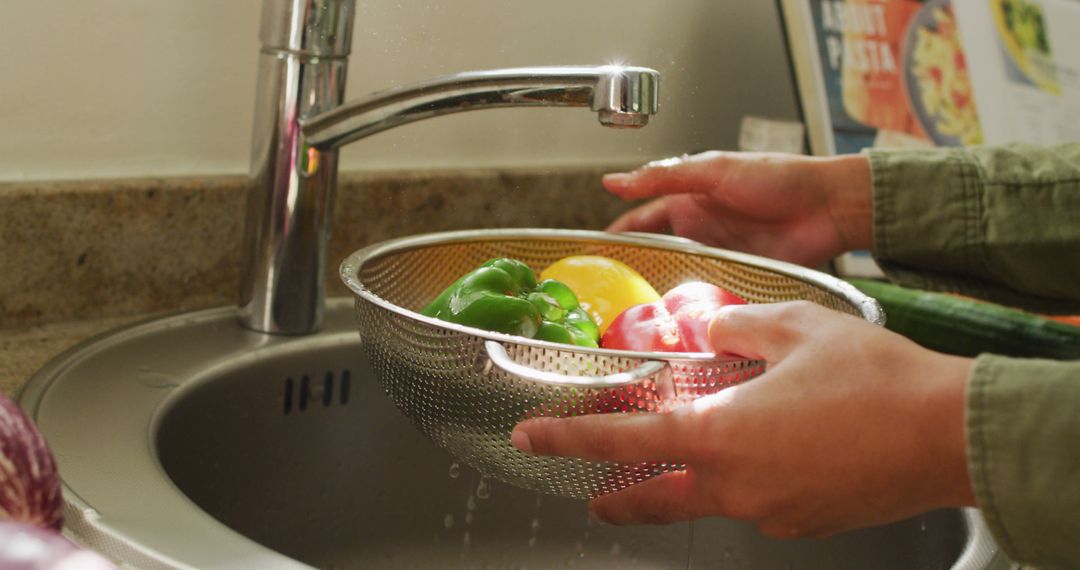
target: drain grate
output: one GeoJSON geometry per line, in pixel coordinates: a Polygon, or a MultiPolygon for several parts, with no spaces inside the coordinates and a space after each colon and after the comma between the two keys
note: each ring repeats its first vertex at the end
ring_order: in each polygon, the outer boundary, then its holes
{"type": "Polygon", "coordinates": [[[284,382],[283,389],[283,413],[286,415],[308,411],[311,408],[327,408],[336,405],[343,406],[348,404],[350,396],[351,384],[351,370],[343,369],[337,375],[332,371],[327,371],[321,378],[317,375],[304,374],[297,377],[287,377],[284,382]]]}

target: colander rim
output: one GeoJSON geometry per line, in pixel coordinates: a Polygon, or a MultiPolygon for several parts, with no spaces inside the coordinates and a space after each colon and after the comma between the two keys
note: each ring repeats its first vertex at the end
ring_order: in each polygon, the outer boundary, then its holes
{"type": "Polygon", "coordinates": [[[840,296],[857,307],[864,319],[879,326],[885,325],[885,313],[878,302],[843,280],[819,271],[783,261],[705,245],[686,239],[666,235],[635,232],[618,233],[590,230],[535,228],[507,228],[445,231],[411,235],[375,243],[356,250],[346,257],[339,266],[340,278],[357,297],[393,313],[428,325],[503,343],[610,357],[635,358],[673,362],[745,362],[745,358],[723,357],[708,353],[646,352],[584,347],[538,340],[466,326],[423,315],[388,301],[369,290],[357,277],[358,271],[367,263],[386,255],[430,246],[481,241],[496,241],[512,239],[524,239],[576,241],[590,241],[661,249],[716,258],[771,271],[818,286],[840,296]]]}

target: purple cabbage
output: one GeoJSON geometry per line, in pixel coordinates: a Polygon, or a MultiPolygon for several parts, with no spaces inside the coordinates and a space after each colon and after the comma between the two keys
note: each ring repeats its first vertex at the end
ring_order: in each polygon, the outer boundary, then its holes
{"type": "Polygon", "coordinates": [[[60,480],[53,457],[42,435],[35,425],[11,399],[0,394],[0,519],[27,523],[57,531],[61,528],[63,507],[60,480]]]}

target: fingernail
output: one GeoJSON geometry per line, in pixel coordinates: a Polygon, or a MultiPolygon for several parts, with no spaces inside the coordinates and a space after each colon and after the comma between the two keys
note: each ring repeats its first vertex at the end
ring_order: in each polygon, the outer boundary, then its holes
{"type": "Polygon", "coordinates": [[[527,433],[521,430],[513,430],[510,438],[513,446],[521,451],[528,453],[532,452],[531,442],[527,433]]]}
{"type": "Polygon", "coordinates": [[[618,186],[624,186],[630,183],[631,178],[631,174],[627,173],[611,173],[603,176],[603,183],[618,186]]]}

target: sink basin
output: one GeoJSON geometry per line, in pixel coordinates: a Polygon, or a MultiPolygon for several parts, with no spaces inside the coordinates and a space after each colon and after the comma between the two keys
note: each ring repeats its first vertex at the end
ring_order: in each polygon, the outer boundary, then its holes
{"type": "Polygon", "coordinates": [[[494,482],[459,464],[421,436],[393,406],[373,378],[355,330],[351,299],[334,299],[328,305],[324,332],[306,337],[273,337],[248,331],[235,324],[235,308],[211,309],[153,321],[98,337],[66,352],[35,375],[20,394],[20,403],[38,423],[56,455],[64,485],[68,531],[106,555],[140,568],[540,568],[572,566],[590,568],[905,568],[1007,568],[1011,566],[992,541],[977,510],[941,510],[898,523],[821,540],[774,541],[760,536],[751,525],[721,518],[660,527],[615,527],[589,522],[584,502],[539,495],[494,482]]]}

